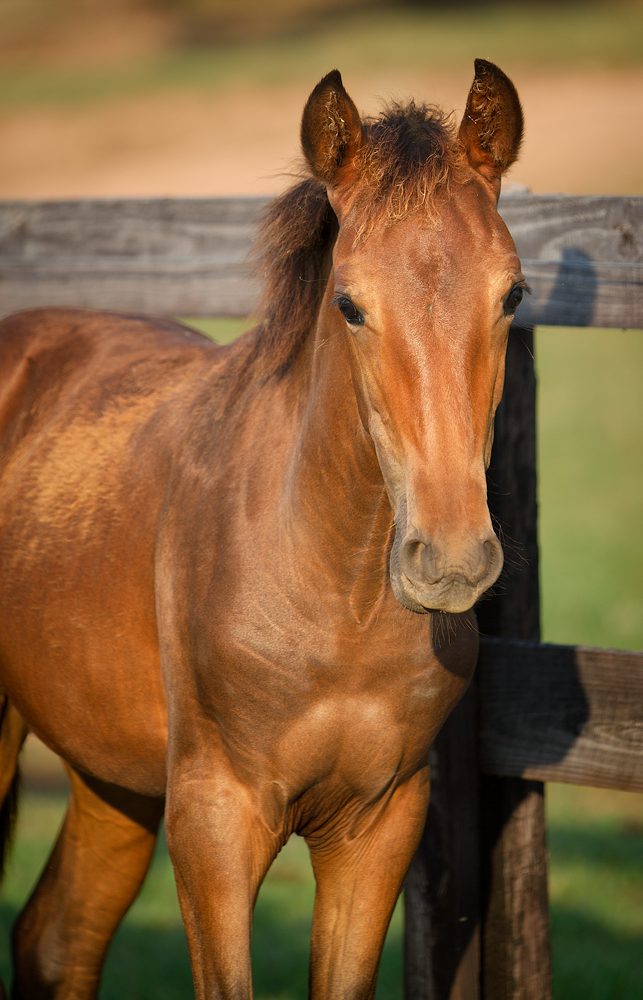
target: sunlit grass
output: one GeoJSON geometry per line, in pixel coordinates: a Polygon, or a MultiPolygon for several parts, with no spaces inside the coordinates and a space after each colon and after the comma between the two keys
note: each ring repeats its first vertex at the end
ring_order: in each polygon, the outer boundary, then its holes
{"type": "Polygon", "coordinates": [[[210,337],[217,343],[226,344],[236,339],[253,325],[252,321],[247,319],[227,318],[208,319],[200,318],[183,318],[182,322],[200,331],[210,337]]]}
{"type": "Polygon", "coordinates": [[[250,83],[266,85],[306,80],[325,74],[332,65],[350,66],[354,73],[392,67],[446,69],[470,64],[474,57],[483,56],[501,64],[509,72],[534,68],[622,67],[643,64],[643,6],[640,2],[550,3],[505,2],[445,9],[436,6],[393,5],[389,7],[329,15],[309,28],[262,41],[242,42],[174,50],[153,56],[137,57],[116,67],[103,65],[62,68],[14,65],[0,72],[0,107],[72,105],[158,91],[188,88],[209,88],[250,83]]]}
{"type": "Polygon", "coordinates": [[[555,1000],[641,1000],[643,996],[643,796],[598,789],[588,789],[565,785],[549,785],[547,789],[548,835],[550,851],[550,897],[552,925],[555,1000]]]}
{"type": "Polygon", "coordinates": [[[536,357],[539,380],[539,511],[543,637],[548,641],[643,650],[643,331],[543,328],[536,335],[536,357]]]}
{"type": "MultiPolygon", "coordinates": [[[[151,869],[141,892],[118,931],[108,954],[100,1000],[183,1000],[193,995],[188,952],[175,887],[172,868],[163,834],[160,838],[151,869]]],[[[256,1000],[305,1000],[307,993],[307,969],[314,889],[314,880],[305,842],[294,836],[276,859],[261,890],[255,913],[253,936],[253,967],[256,1000]]],[[[64,813],[65,797],[61,794],[27,793],[22,797],[16,842],[5,880],[0,908],[0,972],[6,985],[10,980],[9,930],[44,865],[64,813]]],[[[399,1000],[401,993],[401,957],[402,913],[399,905],[390,927],[381,966],[377,995],[378,1000],[399,1000]]]]}

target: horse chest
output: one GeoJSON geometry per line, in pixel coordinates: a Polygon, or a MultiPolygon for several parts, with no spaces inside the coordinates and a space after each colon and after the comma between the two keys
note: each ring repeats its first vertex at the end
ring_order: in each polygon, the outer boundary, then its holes
{"type": "Polygon", "coordinates": [[[340,640],[327,629],[323,644],[313,628],[303,629],[288,652],[267,643],[265,622],[255,630],[246,619],[235,639],[227,647],[220,670],[210,671],[208,704],[222,726],[229,754],[251,772],[268,774],[286,790],[291,801],[309,788],[333,787],[360,798],[374,796],[398,777],[411,774],[426,762],[427,751],[446,715],[466,687],[467,680],[442,665],[430,645],[340,640]]]}
{"type": "Polygon", "coordinates": [[[340,693],[320,698],[291,720],[272,749],[274,765],[281,778],[286,781],[291,796],[297,796],[307,789],[317,787],[343,791],[351,796],[360,798],[376,796],[394,780],[405,773],[411,774],[423,763],[435,729],[426,713],[422,713],[421,720],[404,711],[401,699],[394,700],[379,693],[364,691],[352,694],[340,693]]]}

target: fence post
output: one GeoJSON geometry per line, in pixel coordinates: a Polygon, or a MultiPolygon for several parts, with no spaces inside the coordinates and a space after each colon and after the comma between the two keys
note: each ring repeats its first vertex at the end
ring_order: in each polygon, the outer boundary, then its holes
{"type": "MultiPolygon", "coordinates": [[[[547,862],[543,783],[515,778],[498,778],[480,775],[479,794],[482,1000],[549,1000],[551,994],[550,930],[547,889],[547,862]]],[[[498,637],[539,641],[540,635],[539,608],[536,473],[536,386],[533,359],[533,330],[513,326],[509,339],[504,397],[496,417],[494,451],[488,476],[490,509],[503,536],[507,567],[496,595],[480,604],[478,618],[481,633],[498,637]]]]}
{"type": "MultiPolygon", "coordinates": [[[[476,701],[475,683],[442,729],[432,753],[432,799],[423,839],[408,877],[405,892],[405,1000],[551,1000],[550,948],[543,783],[478,775],[476,744],[476,701]]],[[[494,448],[488,478],[490,508],[505,545],[506,568],[494,596],[483,601],[477,610],[481,635],[538,640],[539,624],[535,430],[535,377],[533,363],[533,330],[514,326],[510,332],[504,396],[496,417],[494,448]]]]}
{"type": "Polygon", "coordinates": [[[431,800],[423,837],[407,878],[404,895],[405,913],[405,1000],[479,1000],[480,958],[479,882],[476,744],[476,696],[472,685],[444,725],[431,752],[431,800]]]}

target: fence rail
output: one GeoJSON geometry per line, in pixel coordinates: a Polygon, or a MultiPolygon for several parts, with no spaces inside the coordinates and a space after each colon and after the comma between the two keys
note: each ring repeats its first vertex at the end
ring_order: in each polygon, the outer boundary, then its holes
{"type": "Polygon", "coordinates": [[[188,316],[247,316],[252,310],[256,291],[248,280],[245,259],[253,238],[260,210],[269,202],[266,198],[210,199],[170,199],[43,202],[0,202],[0,307],[4,313],[33,306],[65,305],[188,316]]]}
{"type": "Polygon", "coordinates": [[[478,665],[479,718],[479,769],[484,773],[506,777],[512,776],[643,792],[643,653],[512,641],[483,638],[478,665]]]}
{"type": "MultiPolygon", "coordinates": [[[[543,779],[643,790],[643,654],[539,644],[539,624],[534,377],[531,327],[536,324],[643,328],[643,198],[507,195],[499,206],[513,236],[533,293],[524,300],[509,338],[504,396],[496,417],[489,500],[493,515],[526,559],[505,571],[505,589],[480,605],[481,651],[477,679],[445,725],[432,752],[432,800],[424,836],[406,886],[405,987],[407,1000],[549,1000],[551,992],[543,779]]],[[[0,314],[40,305],[65,305],[188,316],[247,316],[253,308],[256,290],[247,279],[244,263],[265,198],[0,203],[0,314]]]]}
{"type": "MultiPolygon", "coordinates": [[[[150,311],[167,315],[248,316],[254,305],[256,290],[248,280],[244,264],[260,212],[269,199],[257,198],[113,200],[42,202],[0,202],[0,300],[3,313],[31,306],[71,304],[96,308],[150,311]]],[[[643,199],[553,195],[508,195],[500,199],[500,210],[514,237],[532,295],[525,298],[517,320],[526,325],[541,324],[643,328],[643,199]]]]}

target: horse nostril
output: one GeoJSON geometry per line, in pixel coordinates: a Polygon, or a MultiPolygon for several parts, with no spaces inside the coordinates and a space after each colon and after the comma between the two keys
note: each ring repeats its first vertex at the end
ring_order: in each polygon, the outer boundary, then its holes
{"type": "Polygon", "coordinates": [[[431,585],[439,583],[442,579],[444,575],[444,568],[439,564],[436,551],[429,541],[426,543],[420,542],[421,548],[421,565],[424,576],[431,585]]]}
{"type": "Polygon", "coordinates": [[[402,542],[400,554],[400,562],[403,570],[409,578],[416,576],[421,570],[421,550],[423,543],[418,539],[406,539],[402,542]]]}
{"type": "Polygon", "coordinates": [[[449,561],[447,555],[429,541],[424,539],[417,533],[403,541],[400,548],[400,566],[408,579],[418,584],[434,586],[444,580],[447,565],[451,567],[447,574],[453,576],[457,575],[474,587],[491,576],[495,580],[499,574],[503,561],[502,549],[495,535],[470,545],[466,549],[453,552],[449,561]]]}
{"type": "Polygon", "coordinates": [[[409,579],[423,580],[431,584],[437,583],[443,575],[436,564],[434,549],[430,542],[424,542],[420,537],[413,537],[405,540],[402,546],[401,559],[402,568],[409,579]]]}

